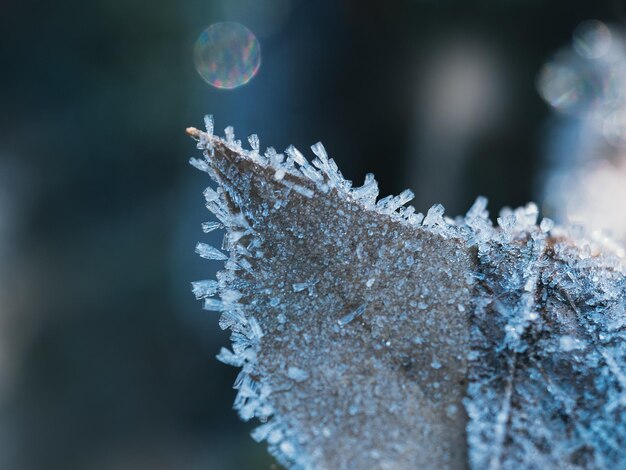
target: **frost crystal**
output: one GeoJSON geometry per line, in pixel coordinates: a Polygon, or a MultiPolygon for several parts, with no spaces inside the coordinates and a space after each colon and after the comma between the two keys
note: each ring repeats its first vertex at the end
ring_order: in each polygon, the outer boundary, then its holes
{"type": "Polygon", "coordinates": [[[218,282],[214,280],[204,280],[202,281],[192,282],[192,290],[197,299],[201,299],[212,296],[216,294],[218,290],[218,282]]]}
{"type": "Polygon", "coordinates": [[[227,256],[216,248],[205,243],[198,243],[196,246],[196,252],[202,257],[206,259],[215,260],[223,260],[227,259],[227,256]]]}
{"type": "Polygon", "coordinates": [[[296,367],[289,367],[287,372],[287,376],[293,380],[297,382],[301,382],[306,380],[307,378],[308,380],[309,375],[306,371],[296,367]]]}
{"type": "Polygon", "coordinates": [[[223,228],[222,224],[218,222],[205,222],[203,223],[202,224],[202,228],[203,232],[208,233],[219,228],[223,228]]]}
{"type": "Polygon", "coordinates": [[[351,322],[356,318],[360,317],[364,313],[366,308],[366,304],[361,304],[357,309],[342,317],[338,320],[338,324],[343,327],[344,326],[351,322]]]}
{"type": "Polygon", "coordinates": [[[255,440],[266,441],[272,454],[286,467],[302,469],[411,469],[626,468],[626,314],[626,277],[622,260],[570,230],[556,227],[546,218],[537,226],[538,209],[534,204],[501,213],[496,227],[489,221],[485,198],[479,198],[464,218],[446,219],[442,205],[434,205],[425,217],[404,206],[412,197],[410,190],[375,202],[379,191],[372,175],[366,175],[364,186],[352,188],[320,143],[311,147],[317,158],[311,163],[293,146],[282,155],[270,148],[261,156],[257,136],[249,138],[252,150],[244,150],[229,127],[224,139],[212,135],[213,121],[207,118],[208,133],[189,128],[206,158],[192,161],[195,167],[207,172],[219,187],[205,192],[208,208],[226,229],[224,248],[230,255],[201,242],[195,250],[204,258],[226,262],[216,280],[193,283],[194,294],[205,302],[205,308],[220,312],[220,327],[232,329],[232,351],[222,348],[218,360],[242,368],[237,380],[235,406],[242,419],[258,418],[264,423],[251,434],[255,440]]]}

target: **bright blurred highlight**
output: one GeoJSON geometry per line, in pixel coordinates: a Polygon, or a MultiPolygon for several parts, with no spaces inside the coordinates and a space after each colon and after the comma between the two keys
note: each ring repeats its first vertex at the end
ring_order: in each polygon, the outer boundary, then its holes
{"type": "Polygon", "coordinates": [[[606,54],[611,46],[612,38],[610,29],[602,22],[595,20],[589,20],[580,24],[575,30],[573,34],[573,46],[576,52],[582,57],[589,59],[596,59],[601,57],[606,54]]]}
{"type": "Polygon", "coordinates": [[[626,218],[623,214],[623,203],[626,199],[626,162],[622,160],[614,162],[599,159],[562,174],[554,175],[550,180],[551,186],[547,201],[552,206],[560,208],[560,217],[569,223],[583,225],[591,232],[601,232],[609,236],[614,240],[623,244],[626,243],[626,218]]]}
{"type": "MultiPolygon", "coordinates": [[[[549,105],[561,111],[567,112],[573,110],[577,106],[581,105],[584,91],[589,91],[589,86],[585,87],[584,80],[581,78],[580,73],[568,66],[557,63],[548,63],[543,67],[538,80],[538,85],[541,96],[549,105]]],[[[592,83],[590,80],[587,85],[592,83]]]]}
{"type": "Polygon", "coordinates": [[[537,88],[543,99],[552,107],[562,113],[586,120],[599,131],[610,144],[623,147],[626,142],[624,135],[626,116],[626,55],[623,45],[623,34],[596,20],[590,20],[582,23],[575,29],[571,46],[566,47],[557,52],[550,61],[543,66],[537,78],[537,88]]]}
{"type": "Polygon", "coordinates": [[[234,89],[247,83],[256,75],[261,63],[261,52],[259,42],[252,32],[242,25],[234,22],[223,22],[213,24],[201,33],[195,45],[194,54],[194,60],[197,71],[205,81],[216,88],[225,89],[234,89]]]}
{"type": "Polygon", "coordinates": [[[623,44],[624,31],[592,19],[582,23],[574,30],[572,44],[558,51],[542,69],[537,80],[538,91],[550,106],[561,114],[553,121],[548,153],[548,167],[543,185],[544,210],[561,222],[579,224],[592,233],[601,233],[624,245],[626,241],[626,219],[623,208],[626,192],[626,54],[623,44]]]}

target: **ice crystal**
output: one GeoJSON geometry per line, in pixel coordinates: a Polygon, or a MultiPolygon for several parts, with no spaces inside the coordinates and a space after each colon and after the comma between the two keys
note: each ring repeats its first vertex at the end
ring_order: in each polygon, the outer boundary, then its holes
{"type": "Polygon", "coordinates": [[[216,248],[204,243],[198,243],[196,247],[196,252],[202,257],[206,259],[215,260],[223,260],[227,259],[227,256],[216,248]]]}
{"type": "Polygon", "coordinates": [[[219,228],[223,228],[223,227],[222,223],[210,221],[212,222],[206,222],[202,223],[202,230],[206,233],[208,233],[219,228]]]}
{"type": "Polygon", "coordinates": [[[229,254],[201,243],[196,250],[204,258],[226,262],[215,283],[201,280],[192,287],[207,309],[220,312],[220,327],[232,329],[232,351],[222,348],[217,359],[242,368],[234,386],[238,391],[234,404],[242,419],[258,418],[263,424],[251,434],[256,441],[265,441],[278,461],[289,468],[474,469],[553,468],[623,468],[626,464],[626,314],[626,278],[622,261],[608,251],[545,219],[537,226],[538,210],[534,204],[501,213],[496,227],[489,221],[485,198],[478,198],[464,218],[448,219],[441,204],[433,206],[425,217],[404,206],[413,197],[410,191],[376,201],[378,188],[371,174],[360,188],[345,180],[321,144],[311,147],[316,157],[311,163],[293,146],[281,154],[270,148],[261,155],[257,136],[249,138],[252,150],[244,150],[229,126],[224,139],[212,135],[213,119],[207,118],[207,132],[189,129],[205,156],[191,163],[211,176],[218,188],[205,191],[208,208],[226,229],[224,248],[229,254]]]}
{"type": "Polygon", "coordinates": [[[287,373],[288,377],[295,381],[300,382],[305,381],[309,376],[308,372],[302,369],[295,367],[289,367],[287,373]]]}
{"type": "Polygon", "coordinates": [[[346,315],[345,315],[338,320],[338,324],[343,327],[344,326],[351,322],[356,318],[360,317],[364,313],[366,308],[366,304],[361,304],[358,308],[351,312],[346,315]]]}
{"type": "Polygon", "coordinates": [[[202,281],[192,282],[192,290],[195,295],[197,299],[201,299],[215,295],[217,293],[219,286],[217,281],[213,280],[204,280],[202,281]]]}

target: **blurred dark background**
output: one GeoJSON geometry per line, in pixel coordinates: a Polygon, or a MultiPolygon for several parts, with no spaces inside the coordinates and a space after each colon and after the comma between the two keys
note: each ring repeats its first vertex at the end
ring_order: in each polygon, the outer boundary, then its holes
{"type": "Polygon", "coordinates": [[[366,172],[375,172],[383,195],[411,187],[416,193],[415,207],[424,213],[435,201],[445,204],[449,216],[464,213],[477,195],[486,194],[495,213],[504,205],[516,206],[537,197],[536,182],[544,157],[543,132],[552,112],[536,91],[537,71],[556,49],[569,43],[576,24],[591,18],[623,25],[623,3],[611,1],[468,0],[356,1],[257,0],[266,14],[251,14],[251,0],[132,1],[112,0],[45,2],[4,0],[0,6],[1,85],[0,99],[0,469],[269,469],[274,461],[247,435],[254,425],[240,422],[231,407],[236,370],[213,359],[229,337],[217,327],[217,314],[203,311],[190,292],[190,281],[212,277],[218,266],[194,255],[195,241],[220,242],[200,231],[200,223],[210,218],[201,195],[208,178],[186,164],[196,147],[183,133],[187,125],[201,126],[203,114],[214,113],[218,130],[232,123],[239,138],[258,132],[262,144],[282,149],[292,143],[303,151],[320,139],[347,177],[360,185],[366,172]],[[226,20],[241,21],[257,35],[262,49],[262,66],[249,84],[231,91],[214,89],[194,69],[193,46],[200,32],[212,23],[226,20]]]}

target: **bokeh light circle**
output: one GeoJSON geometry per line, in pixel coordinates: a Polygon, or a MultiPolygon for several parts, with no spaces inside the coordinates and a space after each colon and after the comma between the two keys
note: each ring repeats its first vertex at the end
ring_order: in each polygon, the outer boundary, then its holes
{"type": "Polygon", "coordinates": [[[197,71],[205,81],[216,88],[225,89],[234,89],[247,83],[256,75],[261,63],[261,50],[258,40],[250,30],[241,24],[233,22],[222,22],[213,24],[202,32],[196,42],[194,50],[194,60],[197,71]]]}
{"type": "Polygon", "coordinates": [[[538,79],[538,88],[541,95],[551,106],[560,110],[567,110],[576,106],[579,102],[583,93],[583,87],[578,73],[570,67],[557,63],[547,63],[541,70],[538,79]]]}
{"type": "Polygon", "coordinates": [[[589,59],[596,59],[605,55],[611,47],[612,37],[610,29],[602,22],[595,20],[589,20],[583,22],[577,26],[573,34],[573,48],[580,56],[589,59]]]}
{"type": "Polygon", "coordinates": [[[542,67],[537,78],[537,89],[544,100],[554,108],[563,113],[582,117],[604,111],[621,103],[623,99],[623,75],[617,63],[601,60],[592,60],[583,59],[569,51],[563,51],[542,67]]]}

